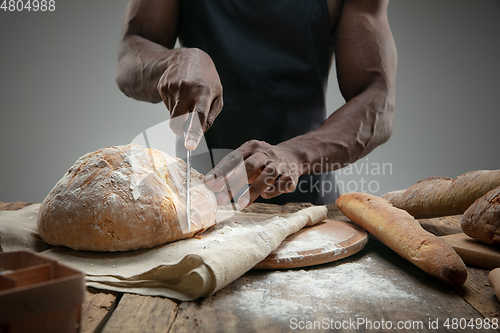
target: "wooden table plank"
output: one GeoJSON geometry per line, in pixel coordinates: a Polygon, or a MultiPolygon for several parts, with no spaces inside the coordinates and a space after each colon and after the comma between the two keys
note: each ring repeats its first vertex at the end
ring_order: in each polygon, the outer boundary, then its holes
{"type": "Polygon", "coordinates": [[[493,289],[488,280],[488,274],[491,270],[469,266],[468,267],[469,276],[466,284],[461,288],[457,288],[457,293],[464,298],[464,300],[476,309],[484,318],[500,318],[500,303],[496,297],[493,289]]]}
{"type": "Polygon", "coordinates": [[[424,229],[432,233],[437,236],[449,235],[459,233],[463,232],[462,231],[460,223],[461,221],[461,215],[450,216],[437,218],[427,219],[420,219],[418,220],[424,229]]]}
{"type": "Polygon", "coordinates": [[[86,293],[86,297],[85,301],[82,305],[81,333],[94,332],[100,329],[104,326],[107,319],[116,305],[118,293],[101,292],[90,288],[86,293]]]}
{"type": "Polygon", "coordinates": [[[27,206],[31,205],[33,203],[29,203],[17,201],[18,202],[11,202],[7,203],[3,202],[0,202],[0,211],[14,210],[18,210],[27,206]]]}
{"type": "MultiPolygon", "coordinates": [[[[194,302],[183,302],[170,332],[286,332],[315,321],[323,325],[318,328],[331,328],[344,322],[363,320],[371,321],[375,325],[390,321],[394,326],[398,320],[405,322],[409,325],[422,325],[417,329],[409,331],[430,332],[437,332],[429,326],[429,322],[439,320],[440,326],[449,318],[482,318],[480,314],[457,294],[454,289],[420,270],[416,270],[412,264],[397,256],[389,248],[372,238],[368,247],[356,255],[334,263],[303,269],[262,272],[251,271],[225,288],[208,298],[194,302]]],[[[369,328],[367,324],[339,331],[355,331],[369,328]]],[[[390,329],[376,329],[372,327],[376,331],[394,331],[394,327],[390,329]]],[[[439,332],[447,331],[442,325],[439,332]]]]}
{"type": "Polygon", "coordinates": [[[169,299],[161,297],[144,296],[125,293],[121,299],[117,307],[106,324],[103,330],[104,333],[119,332],[117,333],[129,332],[140,333],[168,332],[177,313],[178,304],[169,299]]]}

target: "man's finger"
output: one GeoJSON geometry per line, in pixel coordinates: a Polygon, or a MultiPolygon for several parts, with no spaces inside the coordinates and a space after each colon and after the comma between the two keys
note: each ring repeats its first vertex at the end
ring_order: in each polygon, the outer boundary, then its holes
{"type": "Polygon", "coordinates": [[[262,171],[263,170],[258,170],[253,173],[253,174],[249,176],[248,183],[251,184],[261,175],[262,171]]]}
{"type": "Polygon", "coordinates": [[[253,202],[265,191],[272,187],[279,175],[278,170],[273,164],[266,166],[260,175],[251,185],[249,188],[238,200],[239,205],[243,208],[247,206],[253,202]]]}
{"type": "Polygon", "coordinates": [[[228,154],[218,163],[216,167],[207,173],[205,177],[205,182],[213,191],[217,191],[217,185],[234,169],[240,164],[243,163],[243,157],[241,153],[237,150],[235,150],[228,154]]]}
{"type": "MultiPolygon", "coordinates": [[[[256,153],[245,159],[245,167],[249,176],[249,178],[254,175],[257,174],[264,172],[264,171],[268,165],[271,165],[272,161],[270,161],[267,155],[261,152],[256,153]]],[[[255,179],[255,176],[252,180],[252,183],[255,179]]]]}
{"type": "Polygon", "coordinates": [[[246,207],[252,203],[255,199],[252,202],[251,199],[250,192],[250,188],[246,188],[248,189],[240,196],[238,200],[238,204],[240,207],[242,209],[246,207]]]}
{"type": "Polygon", "coordinates": [[[185,141],[185,145],[186,149],[191,150],[195,150],[202,138],[204,133],[203,128],[203,121],[206,117],[203,112],[204,108],[203,110],[199,105],[195,107],[192,113],[191,121],[187,130],[185,141]]]}
{"type": "Polygon", "coordinates": [[[245,159],[251,156],[257,152],[262,151],[262,150],[266,144],[266,143],[256,140],[250,140],[241,145],[237,150],[242,154],[245,159]]]}
{"type": "Polygon", "coordinates": [[[189,107],[182,102],[178,100],[174,106],[169,120],[169,126],[176,135],[183,137],[184,135],[183,131],[184,123],[188,120],[189,116],[189,107]]]}
{"type": "Polygon", "coordinates": [[[223,179],[225,184],[221,189],[217,195],[217,200],[219,204],[223,205],[227,204],[234,195],[243,187],[247,184],[247,173],[242,162],[238,167],[231,172],[228,176],[223,179]]]}
{"type": "Polygon", "coordinates": [[[216,118],[220,113],[222,111],[223,105],[223,98],[224,97],[220,96],[213,100],[213,101],[208,114],[206,118],[204,123],[202,123],[205,132],[212,127],[213,124],[216,118]]]}
{"type": "Polygon", "coordinates": [[[282,174],[276,181],[273,185],[269,187],[263,192],[261,196],[265,199],[269,199],[277,196],[284,193],[289,193],[293,191],[296,187],[296,182],[290,174],[282,174]]]}

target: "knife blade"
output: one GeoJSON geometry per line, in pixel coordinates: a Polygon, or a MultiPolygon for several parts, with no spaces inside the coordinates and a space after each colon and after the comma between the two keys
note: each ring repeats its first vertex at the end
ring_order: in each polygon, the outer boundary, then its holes
{"type": "Polygon", "coordinates": [[[191,211],[191,198],[190,194],[191,180],[191,158],[192,152],[189,150],[187,150],[187,170],[186,175],[187,179],[186,184],[186,210],[188,226],[188,232],[190,235],[191,223],[191,217],[190,219],[191,211]]]}
{"type": "MultiPolygon", "coordinates": [[[[186,168],[187,166],[186,173],[186,213],[187,221],[188,227],[187,225],[188,235],[191,231],[191,169],[192,151],[186,148],[187,153],[186,158],[186,168]]],[[[191,125],[192,116],[193,116],[192,112],[187,114],[187,118],[183,126],[184,137],[185,141],[187,139],[189,126],[191,125]]]]}

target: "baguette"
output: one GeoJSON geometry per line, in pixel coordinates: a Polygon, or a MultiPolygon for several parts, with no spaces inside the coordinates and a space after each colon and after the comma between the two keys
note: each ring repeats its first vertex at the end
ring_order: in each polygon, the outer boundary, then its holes
{"type": "Polygon", "coordinates": [[[414,218],[429,218],[453,215],[463,214],[474,201],[486,194],[489,191],[500,186],[500,170],[479,170],[465,173],[454,179],[443,177],[433,177],[422,180],[404,190],[390,192],[382,196],[391,202],[393,206],[408,211],[414,218]]]}
{"type": "Polygon", "coordinates": [[[351,192],[351,193],[343,194],[337,199],[336,203],[340,210],[352,221],[370,233],[401,256],[426,272],[448,283],[455,285],[463,285],[467,278],[467,270],[465,264],[450,245],[422,228],[417,220],[405,211],[394,207],[385,199],[364,193],[351,192]]]}
{"type": "Polygon", "coordinates": [[[477,200],[467,209],[462,218],[461,225],[463,232],[469,236],[475,239],[495,247],[500,247],[500,187],[495,188],[482,197],[477,200]]]}

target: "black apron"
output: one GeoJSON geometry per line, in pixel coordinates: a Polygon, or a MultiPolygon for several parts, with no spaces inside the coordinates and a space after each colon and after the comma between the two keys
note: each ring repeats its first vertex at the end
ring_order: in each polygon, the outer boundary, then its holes
{"type": "MultiPolygon", "coordinates": [[[[328,5],[324,0],[184,0],[181,7],[180,42],[183,47],[196,47],[210,55],[218,71],[223,87],[224,107],[211,128],[204,135],[210,154],[199,154],[192,163],[202,174],[207,172],[220,160],[222,150],[237,148],[247,141],[254,139],[261,140],[274,145],[313,130],[321,126],[326,117],[325,97],[332,54],[328,5]]],[[[334,172],[311,176],[302,176],[295,191],[270,200],[259,199],[264,202],[283,204],[287,202],[310,202],[314,204],[327,204],[335,201],[338,195],[334,172]]],[[[181,157],[185,156],[183,140],[179,139],[177,145],[177,154],[181,157]]]]}

